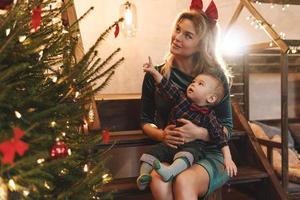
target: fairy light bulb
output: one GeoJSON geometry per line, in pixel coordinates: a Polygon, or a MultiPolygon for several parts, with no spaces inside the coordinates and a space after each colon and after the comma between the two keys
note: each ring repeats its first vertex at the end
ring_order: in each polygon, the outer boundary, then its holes
{"type": "Polygon", "coordinates": [[[67,151],[69,156],[72,155],[72,152],[70,148],[69,147],[67,151]]]}
{"type": "Polygon", "coordinates": [[[55,83],[56,83],[58,78],[56,77],[58,76],[51,76],[51,78],[54,84],[55,83]]]}
{"type": "Polygon", "coordinates": [[[39,58],[37,59],[41,60],[43,56],[43,51],[40,51],[39,54],[39,58]]]}
{"type": "Polygon", "coordinates": [[[45,180],[44,185],[44,187],[48,189],[49,190],[50,190],[50,186],[45,180]]]}
{"type": "Polygon", "coordinates": [[[102,175],[102,182],[105,184],[111,181],[112,179],[112,178],[109,174],[105,173],[107,174],[102,175]]]}
{"type": "Polygon", "coordinates": [[[75,98],[78,98],[80,94],[79,90],[78,92],[77,90],[75,93],[75,98]]]}
{"type": "Polygon", "coordinates": [[[19,119],[23,116],[19,113],[21,112],[15,111],[15,116],[19,119]]]}
{"type": "Polygon", "coordinates": [[[88,172],[89,170],[89,168],[87,164],[85,164],[83,168],[84,173],[85,172],[88,172]]]}
{"type": "Polygon", "coordinates": [[[19,42],[23,43],[21,42],[24,42],[26,40],[26,36],[19,36],[19,40],[18,38],[19,42]]]}
{"type": "Polygon", "coordinates": [[[54,121],[53,120],[50,124],[51,127],[55,127],[56,126],[56,122],[54,121]]]}
{"type": "Polygon", "coordinates": [[[24,197],[27,197],[30,193],[30,191],[29,190],[25,190],[22,192],[24,197]]]}
{"type": "Polygon", "coordinates": [[[286,6],[284,4],[282,7],[282,11],[285,11],[286,10],[286,6]]]}
{"type": "Polygon", "coordinates": [[[6,29],[6,35],[7,37],[10,33],[11,29],[7,28],[9,29],[6,29]]]}
{"type": "Polygon", "coordinates": [[[41,164],[45,162],[45,159],[43,158],[39,158],[37,161],[38,164],[41,164]]]}

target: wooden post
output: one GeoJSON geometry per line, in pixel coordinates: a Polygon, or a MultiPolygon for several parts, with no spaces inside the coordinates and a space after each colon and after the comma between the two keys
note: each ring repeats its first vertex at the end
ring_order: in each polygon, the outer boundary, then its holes
{"type": "Polygon", "coordinates": [[[250,111],[249,104],[249,75],[250,77],[249,67],[248,54],[244,54],[243,57],[243,71],[244,87],[244,100],[245,116],[248,120],[250,115],[249,112],[250,111]]]}
{"type": "Polygon", "coordinates": [[[243,127],[246,132],[250,142],[250,144],[253,150],[259,158],[259,161],[260,159],[262,165],[268,174],[270,179],[269,179],[276,193],[275,195],[280,199],[284,200],[288,199],[286,194],[282,188],[278,179],[272,167],[263,152],[257,139],[248,123],[248,122],[244,115],[242,114],[237,101],[235,98],[232,98],[232,102],[233,114],[234,117],[239,120],[239,122],[243,127]]]}
{"type": "Polygon", "coordinates": [[[287,194],[288,180],[288,55],[286,54],[281,54],[281,126],[282,154],[282,183],[283,189],[287,194]]]}
{"type": "Polygon", "coordinates": [[[241,2],[240,2],[238,6],[235,11],[235,12],[226,28],[224,32],[225,34],[226,36],[226,34],[232,26],[236,21],[238,18],[244,6],[241,2]]]}

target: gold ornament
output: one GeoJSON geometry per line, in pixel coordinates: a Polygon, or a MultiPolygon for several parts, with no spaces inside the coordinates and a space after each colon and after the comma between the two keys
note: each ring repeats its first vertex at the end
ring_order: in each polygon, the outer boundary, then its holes
{"type": "Polygon", "coordinates": [[[0,200],[7,200],[8,196],[8,189],[6,184],[2,178],[0,176],[0,200]]]}
{"type": "Polygon", "coordinates": [[[91,123],[93,123],[95,119],[95,114],[93,108],[93,107],[91,104],[89,109],[88,116],[88,121],[91,123]]]}

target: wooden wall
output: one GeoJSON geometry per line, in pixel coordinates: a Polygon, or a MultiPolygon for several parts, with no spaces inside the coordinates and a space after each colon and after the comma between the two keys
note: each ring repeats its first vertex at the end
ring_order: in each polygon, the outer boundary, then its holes
{"type": "MultiPolygon", "coordinates": [[[[246,86],[235,83],[232,87],[232,93],[236,95],[242,101],[246,99],[244,107],[246,114],[252,120],[258,120],[279,119],[281,111],[280,100],[281,102],[280,73],[280,53],[275,50],[266,50],[260,52],[252,53],[245,55],[240,55],[232,57],[227,57],[226,60],[233,70],[234,80],[236,83],[246,78],[246,86]],[[244,88],[244,94],[240,94],[241,87],[244,88]],[[247,92],[247,88],[249,88],[249,93],[247,92]],[[249,97],[249,101],[246,100],[249,97]]],[[[300,53],[296,54],[289,54],[288,101],[288,106],[289,118],[299,118],[300,116],[300,53]]]]}

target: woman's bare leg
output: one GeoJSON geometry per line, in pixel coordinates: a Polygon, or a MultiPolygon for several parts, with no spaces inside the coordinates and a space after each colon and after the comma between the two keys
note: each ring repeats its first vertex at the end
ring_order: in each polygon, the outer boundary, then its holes
{"type": "Polygon", "coordinates": [[[178,175],[174,181],[173,186],[173,190],[175,199],[178,200],[196,200],[199,198],[198,197],[202,196],[207,192],[209,183],[209,176],[207,172],[201,165],[195,164],[189,168],[178,175]]]}
{"type": "Polygon", "coordinates": [[[172,186],[172,182],[166,182],[162,181],[161,177],[153,170],[151,174],[152,178],[150,185],[150,186],[152,193],[153,196],[155,200],[173,200],[172,186]]]}

